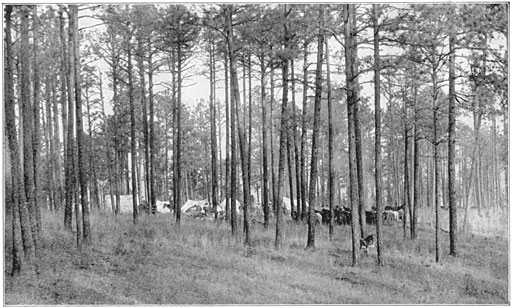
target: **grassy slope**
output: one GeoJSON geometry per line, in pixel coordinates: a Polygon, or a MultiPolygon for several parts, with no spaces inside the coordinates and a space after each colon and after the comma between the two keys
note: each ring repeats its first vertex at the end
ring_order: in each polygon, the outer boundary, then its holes
{"type": "MultiPolygon", "coordinates": [[[[317,228],[317,248],[315,252],[304,251],[307,226],[288,223],[284,235],[284,247],[280,252],[273,249],[274,230],[263,231],[260,224],[253,226],[255,237],[255,249],[245,249],[239,240],[233,240],[226,225],[185,218],[180,229],[176,228],[170,215],[144,216],[136,227],[132,225],[130,215],[122,215],[115,220],[108,214],[92,215],[94,247],[82,252],[76,252],[72,235],[62,231],[61,218],[44,212],[45,230],[40,275],[34,278],[26,274],[15,279],[5,276],[5,304],[196,304],[423,304],[508,304],[508,239],[501,237],[466,236],[460,239],[460,258],[447,256],[448,236],[442,232],[443,253],[441,263],[433,262],[434,251],[433,232],[420,229],[418,240],[403,239],[401,226],[385,226],[385,264],[382,268],[375,265],[375,250],[362,259],[360,267],[350,267],[350,227],[336,227],[335,242],[329,243],[326,227],[317,228]]],[[[10,269],[10,251],[5,247],[5,272],[10,269]]]]}

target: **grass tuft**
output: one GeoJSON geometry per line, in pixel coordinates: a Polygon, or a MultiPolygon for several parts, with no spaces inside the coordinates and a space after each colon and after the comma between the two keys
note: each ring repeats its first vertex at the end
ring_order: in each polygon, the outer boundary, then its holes
{"type": "MultiPolygon", "coordinates": [[[[26,272],[18,277],[8,277],[11,257],[9,249],[5,248],[5,305],[97,305],[148,304],[178,305],[183,304],[254,304],[494,304],[508,304],[508,238],[481,233],[461,235],[459,241],[459,257],[455,258],[447,255],[448,234],[441,233],[441,263],[434,262],[434,233],[427,223],[419,223],[418,239],[404,238],[402,226],[385,226],[383,240],[384,266],[376,266],[376,250],[370,250],[367,256],[361,255],[360,266],[352,267],[350,226],[335,226],[334,241],[329,241],[328,229],[321,225],[316,228],[315,250],[305,250],[307,225],[300,223],[286,223],[283,232],[283,248],[278,251],[274,249],[275,228],[264,230],[261,224],[252,225],[252,246],[244,246],[242,234],[233,239],[230,227],[226,223],[194,219],[184,216],[179,227],[171,215],[142,215],[137,225],[133,224],[131,215],[124,214],[117,216],[92,212],[91,219],[94,245],[77,252],[73,233],[63,231],[61,214],[43,212],[44,230],[40,263],[41,274],[36,276],[26,272]]],[[[483,215],[487,222],[495,222],[494,218],[483,215]]],[[[375,233],[374,226],[369,226],[369,233],[375,233]]],[[[10,234],[6,232],[6,244],[10,234]]]]}

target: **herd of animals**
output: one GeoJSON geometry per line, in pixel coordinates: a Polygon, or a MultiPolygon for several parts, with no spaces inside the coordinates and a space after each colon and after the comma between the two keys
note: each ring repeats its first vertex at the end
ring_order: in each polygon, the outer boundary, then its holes
{"type": "MultiPolygon", "coordinates": [[[[187,206],[191,200],[189,200],[181,209],[182,213],[189,216],[200,219],[214,219],[215,213],[213,209],[206,200],[200,201],[191,206],[187,206]]],[[[403,220],[404,211],[402,206],[396,207],[386,206],[382,214],[382,220],[384,225],[392,225],[403,220]]],[[[333,223],[340,225],[351,225],[352,213],[351,208],[336,206],[333,210],[333,223]]],[[[331,212],[328,206],[324,205],[321,210],[315,210],[314,216],[317,224],[328,224],[331,220],[331,212]]],[[[360,239],[360,249],[364,254],[368,254],[368,250],[375,246],[375,234],[370,234],[365,237],[360,239]]],[[[175,211],[168,202],[157,201],[151,210],[154,215],[160,207],[170,213],[175,211]]],[[[367,224],[375,225],[377,222],[377,211],[374,209],[365,211],[365,219],[367,224]]],[[[138,207],[140,211],[148,213],[150,212],[148,204],[145,202],[138,207]]],[[[225,209],[221,209],[218,213],[222,219],[225,215],[225,209]]],[[[284,215],[295,219],[297,212],[293,212],[289,215],[284,215]]],[[[236,211],[241,212],[240,207],[236,211]]],[[[285,214],[289,213],[285,209],[285,214]]],[[[305,218],[310,218],[307,214],[305,218]]]]}
{"type": "MultiPolygon", "coordinates": [[[[197,201],[198,204],[185,210],[182,207],[182,213],[197,218],[213,218],[215,215],[214,211],[207,201],[197,201]]],[[[402,221],[404,212],[402,206],[398,207],[386,206],[382,214],[382,220],[384,225],[392,225],[398,222],[402,221]]],[[[351,208],[336,206],[333,210],[333,223],[340,225],[351,225],[352,213],[351,208]]],[[[324,205],[321,210],[315,210],[315,217],[316,223],[329,224],[331,217],[331,213],[328,207],[324,205]]],[[[367,224],[375,225],[377,221],[377,213],[375,207],[371,210],[365,210],[365,219],[367,224]]],[[[164,202],[160,207],[167,210],[167,212],[174,212],[171,206],[168,202],[164,202]]],[[[139,206],[139,210],[145,212],[149,212],[149,208],[147,203],[144,203],[139,206]]],[[[288,217],[295,219],[297,212],[292,212],[288,217]]],[[[155,205],[151,211],[153,214],[157,212],[158,205],[155,205]]],[[[222,218],[225,214],[225,211],[221,210],[217,211],[222,218]]],[[[286,208],[284,213],[287,214],[286,208]]]]}

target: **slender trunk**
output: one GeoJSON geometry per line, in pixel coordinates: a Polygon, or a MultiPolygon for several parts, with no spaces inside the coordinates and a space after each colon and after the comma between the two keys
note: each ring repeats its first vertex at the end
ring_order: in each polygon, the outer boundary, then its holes
{"type": "Polygon", "coordinates": [[[356,157],[356,136],[354,113],[355,106],[359,98],[357,75],[357,58],[355,42],[353,40],[353,35],[355,31],[355,9],[354,5],[345,4],[344,7],[345,55],[346,61],[347,99],[348,127],[349,153],[350,201],[353,215],[351,223],[352,235],[352,266],[358,265],[359,253],[357,246],[360,240],[360,235],[359,231],[360,227],[359,222],[360,216],[356,214],[359,212],[359,194],[357,176],[358,171],[356,157]]]}
{"type": "Polygon", "coordinates": [[[12,265],[11,276],[20,275],[23,266],[22,259],[23,254],[22,250],[25,246],[25,255],[26,259],[33,258],[33,246],[31,234],[28,230],[29,227],[27,219],[19,219],[23,216],[27,217],[25,202],[25,197],[24,186],[22,180],[19,151],[16,128],[13,74],[12,40],[11,35],[13,5],[5,5],[5,42],[4,48],[5,55],[4,78],[4,90],[5,132],[8,140],[11,178],[12,182],[11,188],[12,196],[6,195],[11,198],[12,206],[11,212],[12,256],[12,265]]]}
{"type": "Polygon", "coordinates": [[[217,210],[218,203],[217,196],[218,185],[217,172],[217,146],[216,119],[215,96],[215,47],[212,41],[210,45],[210,56],[209,60],[210,68],[210,123],[211,133],[210,137],[211,147],[211,159],[212,181],[212,202],[213,210],[215,214],[216,221],[218,217],[217,210]]]}
{"type": "Polygon", "coordinates": [[[457,256],[457,208],[455,177],[455,142],[456,138],[455,129],[456,116],[455,97],[455,52],[454,47],[456,37],[453,28],[450,32],[449,49],[450,49],[449,64],[449,94],[448,139],[448,183],[449,205],[450,243],[450,255],[457,256]]]}
{"type": "Polygon", "coordinates": [[[75,79],[74,77],[75,87],[76,117],[77,136],[78,166],[78,170],[80,190],[81,209],[82,213],[83,237],[83,241],[85,245],[91,245],[91,235],[89,215],[89,210],[87,188],[87,176],[85,162],[86,161],[85,157],[84,138],[82,113],[81,90],[80,62],[80,58],[78,36],[78,5],[70,5],[71,18],[73,21],[73,43],[75,79]]]}
{"type": "Polygon", "coordinates": [[[291,70],[291,75],[292,81],[291,85],[292,97],[292,113],[291,117],[292,121],[292,133],[294,152],[295,172],[296,188],[297,200],[295,218],[297,220],[301,219],[302,213],[301,201],[303,198],[301,192],[300,166],[300,154],[298,144],[299,142],[297,132],[297,123],[296,119],[297,115],[296,109],[295,86],[295,81],[294,60],[292,59],[290,60],[291,70]]]}
{"type": "MultiPolygon", "coordinates": [[[[279,159],[277,184],[275,196],[278,199],[273,201],[276,207],[276,234],[274,246],[278,250],[282,248],[282,237],[283,203],[283,193],[286,157],[286,151],[288,148],[288,157],[290,161],[290,146],[287,146],[288,124],[288,78],[289,62],[285,57],[282,61],[282,83],[283,87],[282,91],[281,121],[280,128],[279,151],[279,159]]],[[[283,8],[284,10],[284,20],[283,24],[284,36],[284,50],[287,50],[290,38],[289,36],[288,27],[286,20],[287,5],[285,4],[283,8]]],[[[292,190],[290,190],[290,194],[291,202],[293,202],[292,190]]],[[[291,165],[290,167],[290,182],[291,180],[291,165]]],[[[314,246],[314,240],[313,242],[313,248],[314,246]]]]}
{"type": "MultiPolygon", "coordinates": [[[[149,196],[148,200],[150,205],[151,212],[156,206],[156,197],[155,188],[156,184],[155,157],[156,153],[155,138],[155,120],[154,107],[153,84],[153,71],[156,69],[153,67],[152,54],[152,44],[151,37],[148,37],[147,43],[149,52],[147,60],[148,62],[148,87],[149,109],[149,129],[148,133],[149,135],[148,139],[149,143],[149,196]]],[[[167,168],[166,173],[167,175],[167,168]]]]}
{"type": "Polygon", "coordinates": [[[404,124],[403,138],[404,142],[404,168],[403,197],[403,202],[404,206],[403,211],[404,211],[403,218],[403,235],[404,239],[407,235],[406,233],[407,231],[407,213],[411,218],[410,211],[410,189],[409,182],[410,184],[409,177],[409,136],[408,138],[407,107],[405,92],[404,94],[403,118],[404,124]]]}
{"type": "Polygon", "coordinates": [[[224,55],[225,75],[225,106],[226,128],[226,160],[225,171],[226,175],[225,190],[225,213],[227,222],[230,223],[231,221],[231,210],[230,197],[231,193],[230,184],[230,138],[230,109],[229,104],[230,100],[229,91],[229,74],[228,53],[227,49],[224,55]]]}
{"type": "MultiPolygon", "coordinates": [[[[40,176],[38,167],[40,163],[39,155],[40,141],[41,138],[40,133],[40,117],[39,110],[41,109],[40,98],[40,82],[39,75],[38,52],[39,23],[37,15],[37,5],[32,8],[32,26],[33,40],[32,44],[33,48],[33,65],[32,69],[33,77],[33,105],[32,103],[34,119],[33,125],[34,125],[32,144],[33,157],[34,187],[34,215],[36,226],[37,235],[41,234],[41,208],[40,204],[42,203],[41,192],[39,182],[40,176]]],[[[39,239],[35,240],[39,243],[39,239]]]]}
{"type": "Polygon", "coordinates": [[[128,84],[129,90],[128,97],[129,95],[130,117],[130,138],[131,160],[131,179],[133,214],[133,223],[136,224],[138,220],[137,191],[137,182],[136,171],[137,165],[136,161],[137,155],[136,145],[135,126],[135,113],[133,83],[133,76],[132,53],[132,47],[130,43],[131,38],[129,36],[127,45],[128,61],[128,84]]]}
{"type": "Polygon", "coordinates": [[[434,163],[434,180],[433,184],[434,186],[433,190],[434,194],[435,212],[435,238],[436,262],[439,262],[440,254],[439,231],[439,190],[438,192],[439,184],[439,172],[438,151],[437,114],[437,93],[437,72],[434,67],[432,70],[433,95],[432,93],[433,115],[433,129],[434,163]]]}
{"type": "Polygon", "coordinates": [[[380,95],[380,48],[379,44],[380,40],[378,19],[379,17],[379,5],[374,3],[373,8],[374,52],[374,82],[375,104],[375,174],[375,195],[377,215],[376,235],[377,257],[377,262],[380,267],[383,263],[382,256],[382,241],[381,237],[382,223],[382,203],[381,189],[382,185],[381,172],[381,118],[380,95]]]}
{"type": "Polygon", "coordinates": [[[412,208],[410,218],[410,230],[412,240],[417,238],[416,230],[417,218],[417,210],[419,206],[420,198],[420,191],[419,193],[420,182],[419,184],[421,170],[419,164],[419,138],[420,140],[419,131],[419,114],[417,98],[418,96],[418,88],[416,84],[414,86],[414,113],[413,136],[413,197],[413,201],[410,207],[412,208]]]}
{"type": "Polygon", "coordinates": [[[328,43],[328,38],[325,41],[326,66],[327,72],[326,76],[327,88],[328,118],[328,184],[328,188],[329,218],[329,240],[332,241],[333,239],[334,226],[333,222],[334,214],[334,201],[335,187],[334,185],[335,171],[333,163],[334,147],[334,133],[332,117],[333,112],[332,101],[332,94],[330,74],[330,59],[328,43]]]}
{"type": "Polygon", "coordinates": [[[33,242],[36,260],[38,256],[38,236],[36,214],[36,201],[34,181],[34,160],[32,147],[33,145],[34,119],[33,106],[30,97],[30,85],[29,40],[28,20],[30,11],[27,7],[21,7],[21,20],[20,55],[19,59],[21,68],[20,75],[21,82],[20,87],[21,94],[20,99],[22,108],[23,152],[23,169],[26,200],[28,208],[28,220],[33,242]]]}
{"type": "Polygon", "coordinates": [[[307,79],[308,61],[307,59],[308,55],[308,43],[304,42],[303,82],[303,94],[302,119],[301,136],[300,159],[300,183],[301,187],[300,191],[301,199],[301,215],[300,219],[304,220],[306,216],[306,203],[307,197],[306,193],[307,189],[305,166],[306,156],[306,150],[307,132],[306,127],[307,105],[307,91],[308,83],[307,79]]]}
{"type": "Polygon", "coordinates": [[[307,249],[315,249],[315,214],[314,209],[316,208],[317,196],[315,190],[318,173],[318,167],[317,163],[318,159],[318,143],[320,123],[321,102],[322,94],[322,72],[324,40],[325,39],[324,32],[322,29],[322,20],[324,17],[324,13],[323,6],[319,6],[319,24],[320,28],[318,36],[317,53],[317,61],[315,83],[315,105],[313,119],[313,129],[311,153],[311,165],[309,189],[309,213],[308,230],[307,249]]]}
{"type": "Polygon", "coordinates": [[[151,194],[150,183],[150,159],[149,155],[150,151],[148,125],[147,108],[145,88],[146,87],[144,65],[144,56],[143,39],[140,35],[137,40],[138,42],[138,64],[140,80],[140,95],[142,110],[142,121],[144,157],[144,190],[148,206],[146,210],[148,213],[152,212],[151,194]]]}
{"type": "Polygon", "coordinates": [[[262,140],[263,154],[262,152],[263,160],[262,164],[263,166],[263,183],[262,187],[263,191],[263,197],[262,197],[264,217],[264,228],[268,230],[269,224],[269,216],[270,212],[269,207],[269,195],[268,160],[268,152],[267,129],[267,116],[266,107],[267,103],[265,99],[265,73],[264,56],[262,55],[260,56],[261,82],[261,97],[262,119],[262,140]]]}

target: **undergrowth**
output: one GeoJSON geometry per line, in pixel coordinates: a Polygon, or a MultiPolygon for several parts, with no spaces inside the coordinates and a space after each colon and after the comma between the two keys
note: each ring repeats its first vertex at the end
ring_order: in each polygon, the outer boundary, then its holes
{"type": "MultiPolygon", "coordinates": [[[[417,239],[404,238],[402,226],[384,226],[383,252],[384,266],[377,266],[375,249],[366,256],[362,255],[358,267],[351,266],[351,235],[349,226],[335,226],[334,241],[329,241],[328,228],[321,225],[316,226],[315,251],[305,250],[307,225],[288,221],[284,226],[282,250],[274,250],[275,229],[271,227],[266,231],[259,222],[251,226],[252,242],[250,247],[244,247],[242,234],[234,238],[227,223],[193,219],[185,216],[178,227],[172,215],[141,216],[137,225],[133,224],[131,215],[123,214],[116,217],[103,213],[92,213],[93,245],[77,252],[73,233],[63,231],[60,214],[43,212],[44,230],[38,276],[28,271],[15,278],[8,276],[11,258],[9,248],[5,247],[4,303],[10,305],[111,304],[503,304],[508,303],[508,238],[496,236],[461,235],[459,239],[459,257],[452,257],[447,254],[448,234],[441,233],[442,250],[440,263],[435,262],[434,231],[425,224],[420,224],[417,239]]],[[[9,243],[9,232],[5,232],[5,243],[9,243]]],[[[372,225],[368,232],[375,232],[372,225]]]]}

